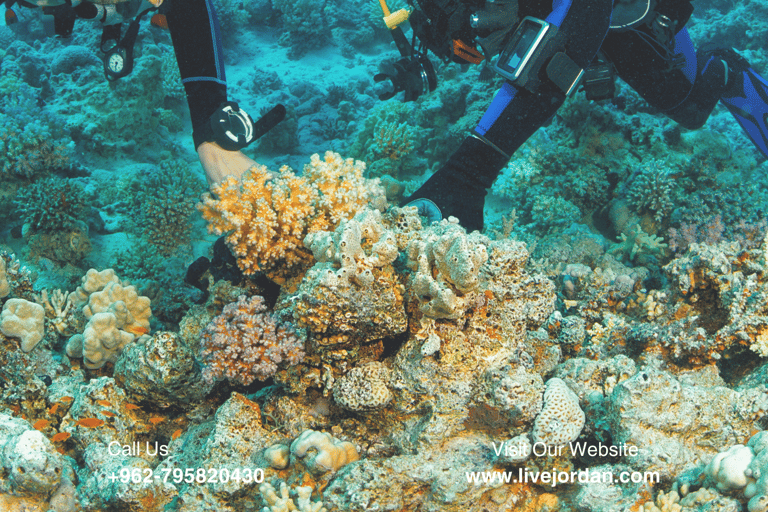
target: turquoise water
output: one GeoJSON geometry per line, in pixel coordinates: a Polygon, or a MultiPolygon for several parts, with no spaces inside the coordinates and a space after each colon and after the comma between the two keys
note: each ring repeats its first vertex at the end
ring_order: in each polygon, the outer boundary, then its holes
{"type": "MultiPolygon", "coordinates": [[[[686,431],[661,426],[665,443],[690,449],[679,463],[663,465],[628,456],[567,459],[574,468],[627,464],[635,471],[660,466],[667,472],[657,490],[694,480],[711,457],[764,426],[762,397],[765,315],[761,302],[768,296],[764,279],[768,163],[725,107],[719,103],[702,129],[680,128],[619,79],[614,99],[596,102],[577,91],[510,159],[486,196],[484,236],[524,243],[530,256],[524,271],[551,280],[554,314],[526,326],[531,337],[549,335],[560,352],[556,363],[548,366],[537,357],[526,369],[544,382],[556,375],[584,382],[566,361],[631,359],[631,371],[600,370],[618,380],[635,378],[648,366],[700,393],[692,400],[706,405],[719,385],[749,403],[754,414],[734,420],[723,403],[706,411],[723,422],[695,419],[686,431]],[[707,428],[736,431],[709,444],[689,441],[707,428]]],[[[135,70],[112,84],[103,77],[98,25],[79,20],[70,39],[49,36],[39,10],[16,6],[17,23],[0,27],[0,243],[10,270],[15,262],[28,269],[28,281],[11,271],[12,291],[1,302],[55,289],[73,293],[89,269],[112,269],[153,304],[148,333],[179,330],[183,318],[196,316],[207,295],[184,280],[189,267],[202,256],[213,260],[215,239],[195,206],[208,187],[191,138],[190,118],[168,31],[143,22],[137,41],[135,70]]],[[[256,118],[278,103],[287,106],[286,120],[243,152],[275,172],[286,164],[300,173],[313,155],[331,151],[366,163],[365,178],[380,178],[391,204],[398,204],[445,164],[487,110],[504,79],[481,76],[482,66],[433,61],[438,88],[413,102],[379,100],[373,78],[383,60],[399,58],[376,1],[218,1],[229,97],[256,118]]],[[[111,363],[98,370],[79,369],[78,358],[65,356],[71,331],[57,331],[49,314],[44,341],[28,355],[6,337],[4,387],[0,408],[17,418],[51,422],[40,429],[48,438],[65,431],[63,416],[45,412],[80,383],[114,375],[111,363]],[[24,364],[57,383],[66,393],[24,383],[24,364]]],[[[386,458],[436,441],[428,436],[411,444],[392,439],[403,433],[382,418],[380,432],[368,417],[337,407],[320,385],[324,370],[317,370],[317,386],[306,385],[307,374],[295,375],[296,388],[286,394],[293,407],[324,411],[313,427],[331,432],[343,424],[341,437],[365,448],[366,463],[402,478],[393,489],[417,488],[426,498],[380,510],[468,510],[463,498],[494,510],[490,494],[459,488],[458,497],[426,492],[416,476],[386,458]],[[374,432],[384,449],[362,442],[374,432]]],[[[762,1],[698,2],[687,28],[698,48],[710,43],[735,48],[761,76],[768,76],[768,7],[762,1]]],[[[616,420],[610,411],[621,399],[602,381],[603,402],[590,404],[588,392],[576,390],[588,420],[580,441],[609,444],[624,436],[633,443],[643,434],[624,435],[635,420],[616,420]]],[[[501,442],[531,430],[534,416],[498,422],[493,412],[500,407],[468,400],[455,407],[466,415],[461,436],[452,430],[448,440],[476,434],[501,442]]],[[[258,386],[242,387],[221,383],[197,408],[177,405],[155,411],[183,429],[208,421],[235,389],[270,411],[276,407],[258,386]]],[[[450,331],[480,311],[475,301],[459,317],[426,321],[414,306],[407,310],[409,333],[385,338],[384,346],[348,363],[381,361],[392,367],[399,351],[430,321],[450,331]]],[[[63,446],[79,474],[78,500],[87,511],[125,506],[116,498],[93,498],[93,465],[83,461],[88,436],[63,446]]],[[[604,508],[582,505],[577,484],[557,492],[562,510],[624,510],[643,496],[636,487],[604,508]]],[[[272,296],[270,307],[298,291],[259,284],[245,291],[272,296]]],[[[298,437],[283,410],[277,432],[269,441],[298,437]]],[[[170,442],[172,428],[119,439],[170,442]]],[[[0,492],[42,500],[43,494],[5,482],[0,492]]],[[[403,249],[392,270],[404,284],[411,276],[403,249]]],[[[529,500],[548,491],[545,485],[530,489],[508,488],[529,500]]],[[[334,355],[332,375],[338,379],[349,369],[334,355]]],[[[356,472],[328,487],[353,489],[356,472]]],[[[391,410],[404,415],[406,397],[397,395],[391,410]]],[[[476,470],[519,467],[496,462],[476,470]]],[[[261,507],[255,487],[243,493],[261,507]]],[[[746,497],[735,490],[732,497],[746,506],[746,497]]],[[[220,292],[233,303],[239,293],[220,292]]],[[[207,306],[218,315],[224,303],[207,306]]],[[[310,331],[308,343],[323,337],[310,331]]],[[[662,385],[648,394],[664,394],[662,385]]]]}

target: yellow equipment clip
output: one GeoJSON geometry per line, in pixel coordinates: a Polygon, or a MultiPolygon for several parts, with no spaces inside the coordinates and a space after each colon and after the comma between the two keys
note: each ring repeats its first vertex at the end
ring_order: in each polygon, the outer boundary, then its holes
{"type": "Polygon", "coordinates": [[[384,16],[383,20],[387,27],[391,30],[395,29],[409,18],[411,11],[405,8],[399,10],[393,13],[390,12],[385,0],[379,0],[384,16]]]}

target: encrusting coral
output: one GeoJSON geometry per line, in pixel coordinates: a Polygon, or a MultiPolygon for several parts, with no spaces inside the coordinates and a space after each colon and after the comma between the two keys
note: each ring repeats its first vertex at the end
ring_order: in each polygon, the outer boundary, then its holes
{"type": "Polygon", "coordinates": [[[317,154],[313,155],[302,176],[298,176],[287,166],[281,167],[279,176],[274,176],[265,166],[255,165],[240,183],[232,177],[212,189],[219,199],[206,195],[198,207],[209,224],[208,230],[218,235],[228,233],[226,240],[236,257],[240,268],[246,275],[262,271],[277,283],[301,273],[313,263],[312,253],[303,245],[304,238],[312,232],[333,230],[342,219],[350,218],[371,200],[384,194],[377,180],[363,179],[364,163],[343,158],[336,153],[327,151],[322,161],[317,154]]]}

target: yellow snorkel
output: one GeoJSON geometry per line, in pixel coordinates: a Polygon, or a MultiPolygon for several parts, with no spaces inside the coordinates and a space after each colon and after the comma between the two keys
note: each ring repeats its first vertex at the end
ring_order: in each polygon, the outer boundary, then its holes
{"type": "Polygon", "coordinates": [[[408,19],[411,13],[410,9],[404,8],[399,10],[391,14],[385,0],[379,0],[380,5],[384,16],[383,21],[390,30],[393,30],[408,19]]]}

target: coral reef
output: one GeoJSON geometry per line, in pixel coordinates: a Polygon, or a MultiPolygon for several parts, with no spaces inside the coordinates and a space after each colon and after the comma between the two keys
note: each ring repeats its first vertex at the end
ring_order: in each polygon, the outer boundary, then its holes
{"type": "Polygon", "coordinates": [[[317,262],[308,272],[295,294],[284,305],[292,310],[292,315],[298,326],[306,328],[313,342],[320,346],[349,348],[362,341],[371,341],[405,332],[407,321],[405,313],[403,289],[392,265],[398,254],[395,235],[383,225],[383,218],[378,210],[365,210],[348,221],[342,221],[333,233],[319,231],[306,237],[305,244],[312,252],[317,262]]]}
{"type": "MultiPolygon", "coordinates": [[[[283,103],[289,114],[248,153],[272,168],[310,162],[302,172],[256,166],[242,183],[226,181],[200,207],[213,233],[227,237],[233,256],[191,216],[192,200],[204,189],[196,154],[187,140],[187,108],[168,34],[144,23],[135,47],[136,68],[130,77],[106,84],[95,48],[100,29],[79,22],[71,38],[45,38],[37,16],[0,31],[0,306],[0,426],[0,509],[66,512],[411,511],[755,512],[767,510],[765,427],[768,413],[768,269],[766,164],[724,108],[718,107],[702,130],[686,130],[664,118],[621,81],[613,101],[593,102],[578,92],[514,154],[486,200],[486,232],[469,234],[450,218],[427,227],[415,209],[384,206],[379,177],[393,202],[412,191],[449,158],[486,109],[501,80],[483,81],[488,70],[433,61],[440,86],[413,102],[377,101],[383,84],[370,82],[394,50],[377,4],[358,0],[311,2],[214,0],[223,21],[229,97],[254,114],[283,103]],[[344,159],[328,148],[367,163],[344,159]]],[[[757,1],[703,0],[686,27],[697,38],[734,46],[765,77],[765,6],[757,1]]]]}
{"type": "Polygon", "coordinates": [[[280,44],[290,47],[289,56],[294,59],[298,58],[311,48],[316,48],[330,41],[331,32],[330,28],[335,22],[336,15],[331,3],[324,0],[318,3],[311,0],[288,1],[284,0],[273,0],[272,4],[273,8],[282,12],[283,27],[285,31],[280,38],[280,44]]]}

